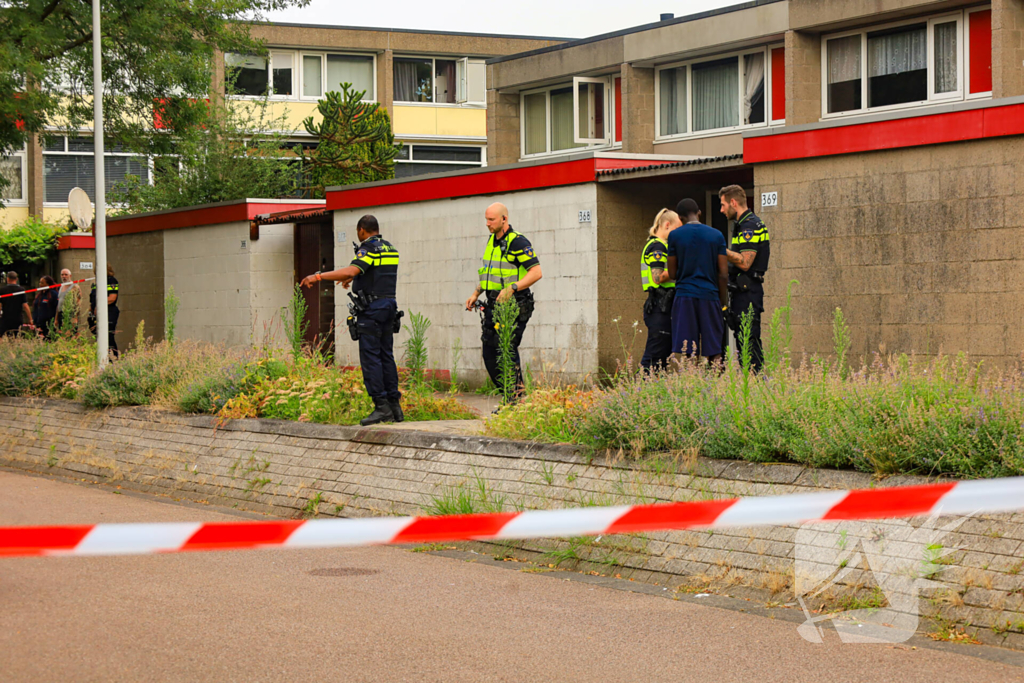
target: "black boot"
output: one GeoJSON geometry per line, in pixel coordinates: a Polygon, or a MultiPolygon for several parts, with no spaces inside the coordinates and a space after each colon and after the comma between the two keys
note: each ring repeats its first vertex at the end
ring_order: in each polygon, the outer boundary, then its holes
{"type": "Polygon", "coordinates": [[[372,413],[360,421],[360,426],[367,426],[385,422],[391,422],[396,420],[387,399],[373,399],[375,408],[372,413]]]}
{"type": "Polygon", "coordinates": [[[394,422],[399,423],[404,422],[404,414],[400,403],[400,399],[396,400],[389,400],[388,402],[392,412],[394,416],[394,422]]]}

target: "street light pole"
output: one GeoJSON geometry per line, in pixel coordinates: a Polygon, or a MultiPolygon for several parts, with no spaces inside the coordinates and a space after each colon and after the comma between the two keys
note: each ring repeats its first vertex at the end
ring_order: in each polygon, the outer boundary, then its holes
{"type": "Polygon", "coordinates": [[[100,0],[92,0],[93,22],[93,44],[94,154],[95,180],[95,224],[94,233],[96,256],[96,306],[97,360],[99,369],[104,368],[108,361],[107,257],[106,249],[105,202],[105,172],[103,110],[103,91],[101,37],[101,21],[100,0]]]}

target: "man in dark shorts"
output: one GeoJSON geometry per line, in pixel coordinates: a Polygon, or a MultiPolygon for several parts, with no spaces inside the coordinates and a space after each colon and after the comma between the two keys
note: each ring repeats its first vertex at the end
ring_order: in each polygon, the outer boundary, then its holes
{"type": "Polygon", "coordinates": [[[721,232],[700,222],[700,209],[694,200],[687,198],[678,203],[677,213],[684,224],[668,236],[668,269],[670,277],[676,280],[675,295],[672,313],[672,353],[706,357],[711,362],[718,361],[722,355],[725,330],[724,313],[728,304],[728,265],[725,239],[721,232]]]}
{"type": "MultiPolygon", "coordinates": [[[[23,321],[23,314],[29,320],[33,319],[24,294],[13,296],[5,296],[0,299],[0,334],[14,336],[18,334],[23,321]]],[[[24,287],[20,287],[17,272],[11,271],[6,274],[6,284],[0,288],[0,295],[6,295],[24,292],[24,287]]]]}

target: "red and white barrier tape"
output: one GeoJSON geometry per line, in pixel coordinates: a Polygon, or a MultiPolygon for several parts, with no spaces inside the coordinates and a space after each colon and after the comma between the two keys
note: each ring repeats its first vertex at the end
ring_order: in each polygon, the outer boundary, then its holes
{"type": "Polygon", "coordinates": [[[112,524],[0,528],[0,556],[46,555],[51,556],[140,554],[275,547],[294,548],[343,547],[388,544],[565,537],[688,529],[710,529],[934,515],[963,515],[1024,510],[1024,477],[916,486],[634,506],[597,507],[456,516],[200,523],[112,524]]]}
{"type": "Polygon", "coordinates": [[[0,298],[18,296],[33,292],[42,291],[59,288],[66,285],[76,284],[96,279],[92,277],[66,283],[58,283],[54,285],[47,286],[24,290],[23,291],[0,295],[0,298]]]}

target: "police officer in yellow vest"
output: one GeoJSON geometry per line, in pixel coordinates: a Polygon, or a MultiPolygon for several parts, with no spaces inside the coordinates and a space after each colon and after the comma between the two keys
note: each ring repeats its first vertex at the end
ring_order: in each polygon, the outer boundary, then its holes
{"type": "Polygon", "coordinates": [[[643,308],[644,320],[648,336],[641,364],[645,372],[667,368],[672,349],[672,329],[671,314],[675,291],[675,282],[670,279],[667,267],[667,239],[670,232],[682,224],[677,213],[668,209],[661,209],[649,231],[649,237],[642,252],[641,265],[641,284],[648,297],[643,308]]]}
{"type": "Polygon", "coordinates": [[[519,349],[525,329],[534,309],[533,293],[528,289],[542,278],[542,273],[539,261],[528,239],[513,231],[509,222],[507,209],[502,203],[494,203],[485,210],[485,220],[490,233],[483,256],[483,264],[479,271],[479,283],[465,303],[466,310],[472,310],[481,294],[486,294],[482,327],[483,359],[488,374],[495,386],[504,393],[498,365],[498,337],[494,327],[493,313],[495,304],[514,296],[519,306],[520,311],[512,343],[516,369],[516,387],[512,395],[521,395],[523,385],[519,349]]]}

